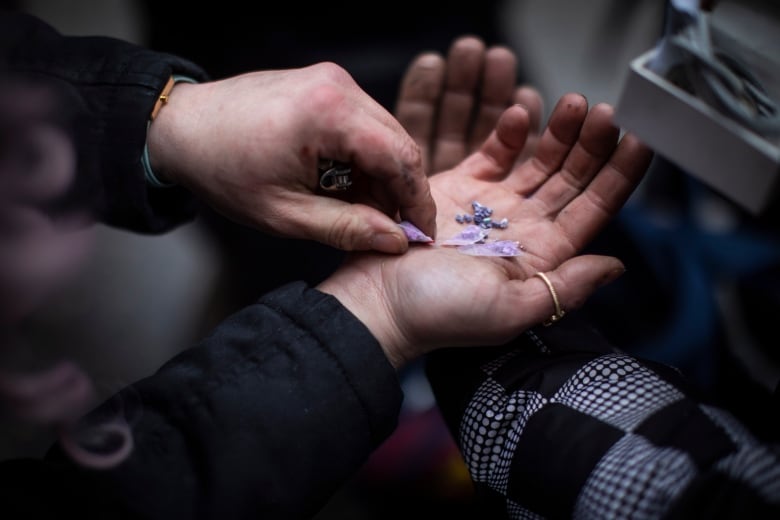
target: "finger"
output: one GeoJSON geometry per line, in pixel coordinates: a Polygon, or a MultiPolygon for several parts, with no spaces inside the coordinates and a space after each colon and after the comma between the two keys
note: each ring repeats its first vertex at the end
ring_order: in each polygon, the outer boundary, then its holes
{"type": "Polygon", "coordinates": [[[475,121],[469,137],[469,150],[475,149],[482,144],[490,134],[503,111],[512,103],[515,89],[516,79],[517,59],[511,50],[502,46],[488,48],[485,54],[484,67],[481,83],[481,92],[475,121]]]}
{"type": "Polygon", "coordinates": [[[332,76],[334,81],[341,84],[354,94],[350,97],[345,95],[343,89],[334,88],[328,89],[320,88],[318,92],[318,103],[342,108],[328,119],[330,131],[320,135],[320,152],[318,156],[351,163],[354,176],[366,175],[385,184],[392,199],[396,202],[397,212],[403,218],[410,221],[426,234],[435,238],[436,230],[436,209],[423,165],[420,148],[393,115],[361,89],[350,75],[338,66],[328,66],[323,69],[332,76]]]}
{"type": "Polygon", "coordinates": [[[610,105],[602,103],[593,107],[586,117],[581,129],[576,143],[571,149],[559,171],[552,176],[532,196],[543,203],[548,209],[551,214],[557,213],[584,190],[591,180],[607,161],[615,148],[619,135],[619,129],[612,123],[613,109],[610,105]]]}
{"type": "Polygon", "coordinates": [[[525,107],[518,105],[513,105],[505,110],[496,124],[495,129],[484,143],[480,149],[479,156],[487,160],[488,167],[482,168],[475,168],[473,174],[475,178],[492,181],[500,181],[508,175],[525,145],[529,127],[529,114],[525,107]]]}
{"type": "Polygon", "coordinates": [[[544,107],[543,99],[540,92],[536,89],[526,84],[515,89],[513,99],[513,103],[525,106],[529,114],[530,128],[529,130],[531,134],[539,134],[541,130],[542,118],[544,107]]]}
{"type": "MultiPolygon", "coordinates": [[[[560,308],[564,314],[573,310],[581,307],[596,290],[616,279],[626,271],[623,263],[615,257],[595,255],[583,255],[569,259],[554,270],[545,273],[553,288],[560,308]]],[[[506,284],[507,289],[498,296],[506,300],[498,308],[507,309],[507,319],[517,321],[517,309],[522,308],[523,312],[518,327],[518,332],[548,320],[557,312],[552,292],[543,279],[536,275],[522,281],[517,280],[506,284]]]]}
{"type": "Polygon", "coordinates": [[[529,115],[529,134],[524,149],[517,161],[523,161],[532,156],[535,152],[540,136],[544,106],[542,96],[538,90],[530,86],[525,85],[516,88],[513,97],[514,103],[522,105],[527,108],[529,115]]]}
{"type": "Polygon", "coordinates": [[[588,186],[586,190],[567,205],[566,210],[559,214],[556,221],[561,229],[577,249],[584,247],[622,207],[639,184],[648,168],[653,156],[652,150],[641,142],[632,134],[626,134],[621,140],[608,161],[588,186]]]}
{"type": "Polygon", "coordinates": [[[418,145],[421,150],[424,170],[430,175],[433,135],[438,103],[443,90],[446,65],[443,57],[435,53],[425,53],[415,58],[403,76],[396,106],[395,114],[398,120],[418,145]]]}
{"type": "Polygon", "coordinates": [[[377,209],[363,204],[350,203],[333,198],[307,195],[296,195],[286,199],[280,198],[279,206],[273,209],[275,214],[279,215],[279,222],[274,223],[273,228],[283,235],[316,241],[344,251],[366,251],[371,250],[393,254],[401,254],[408,250],[408,242],[404,233],[395,221],[377,209]],[[294,211],[289,208],[309,208],[309,211],[294,211]],[[315,199],[314,205],[311,198],[315,199]]]}
{"type": "Polygon", "coordinates": [[[569,152],[576,142],[582,125],[587,115],[588,101],[580,94],[570,93],[561,97],[553,110],[547,126],[537,144],[536,149],[530,161],[518,168],[508,180],[513,190],[519,194],[528,195],[534,191],[560,168],[569,152]]]}
{"type": "Polygon", "coordinates": [[[340,136],[343,140],[337,144],[343,151],[330,156],[342,161],[345,154],[353,168],[354,176],[367,175],[377,181],[384,183],[391,198],[395,203],[401,218],[408,220],[429,236],[436,238],[436,209],[426,174],[423,169],[420,149],[413,140],[389,113],[382,119],[372,119],[363,117],[356,113],[350,121],[345,121],[340,136]]]}
{"type": "Polygon", "coordinates": [[[441,99],[432,164],[432,172],[439,172],[452,168],[468,154],[468,134],[485,57],[485,45],[481,39],[471,36],[464,36],[454,41],[448,53],[445,86],[441,99]]]}
{"type": "MultiPolygon", "coordinates": [[[[565,313],[580,308],[597,289],[612,282],[625,272],[625,267],[621,261],[615,257],[598,255],[583,255],[569,259],[554,270],[544,273],[549,281],[557,297],[559,307],[565,319],[565,313]]],[[[544,322],[551,319],[557,312],[553,292],[540,277],[535,276],[525,282],[535,282],[537,294],[541,292],[542,304],[533,308],[542,314],[536,314],[537,321],[544,322]]]]}

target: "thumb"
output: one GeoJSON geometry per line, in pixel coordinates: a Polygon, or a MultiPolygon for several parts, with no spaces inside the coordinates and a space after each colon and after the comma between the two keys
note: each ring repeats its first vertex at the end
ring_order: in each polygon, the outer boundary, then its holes
{"type": "Polygon", "coordinates": [[[316,206],[316,211],[298,212],[287,219],[292,229],[297,230],[298,236],[302,232],[305,237],[344,251],[366,251],[370,250],[393,254],[400,254],[408,251],[408,241],[401,227],[392,219],[377,209],[361,204],[353,204],[328,198],[316,206]]]}
{"type": "Polygon", "coordinates": [[[535,316],[539,322],[550,324],[562,318],[565,313],[581,307],[592,294],[599,288],[612,282],[625,272],[625,267],[619,259],[610,256],[592,255],[582,255],[570,259],[563,263],[554,270],[546,272],[525,281],[530,284],[534,279],[538,283],[540,292],[544,294],[543,298],[547,298],[547,304],[533,305],[535,316]],[[550,288],[544,279],[549,280],[550,288]],[[558,303],[558,308],[556,308],[556,298],[558,303]]]}

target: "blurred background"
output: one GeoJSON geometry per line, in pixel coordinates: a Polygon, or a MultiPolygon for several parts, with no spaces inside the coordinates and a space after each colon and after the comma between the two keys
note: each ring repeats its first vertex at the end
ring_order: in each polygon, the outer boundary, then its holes
{"type": "MultiPolygon", "coordinates": [[[[474,3],[400,1],[343,7],[326,3],[309,5],[278,3],[257,7],[247,2],[224,0],[218,3],[175,0],[21,0],[0,2],[1,6],[22,8],[36,14],[66,34],[113,36],[186,57],[202,65],[214,79],[256,69],[300,67],[325,59],[343,65],[367,92],[392,112],[403,72],[414,56],[429,49],[445,53],[454,38],[467,33],[511,47],[520,57],[519,81],[533,84],[542,92],[548,112],[562,93],[578,90],[593,104],[604,101],[616,105],[630,60],[656,45],[663,32],[666,3],[655,0],[591,0],[583,3],[564,0],[485,1],[474,3]]],[[[730,408],[760,435],[775,434],[765,412],[780,376],[780,356],[770,329],[780,302],[780,241],[774,216],[752,216],[658,156],[645,182],[613,224],[590,246],[591,251],[618,256],[627,264],[627,274],[595,295],[582,310],[613,343],[630,353],[673,364],[683,370],[705,397],[730,408]]],[[[72,351],[106,395],[150,373],[178,351],[189,346],[222,318],[270,289],[297,278],[316,283],[338,264],[342,254],[320,245],[270,238],[206,211],[196,222],[161,236],[143,236],[97,225],[94,247],[80,273],[24,324],[24,331],[33,345],[62,344],[72,351]]],[[[489,516],[472,492],[469,478],[456,447],[437,410],[420,363],[400,373],[406,398],[398,430],[317,519],[342,519],[489,516]]],[[[41,454],[51,441],[50,435],[10,423],[0,431],[0,457],[41,454]]],[[[725,7],[751,8],[757,2],[720,2],[725,7]]]]}

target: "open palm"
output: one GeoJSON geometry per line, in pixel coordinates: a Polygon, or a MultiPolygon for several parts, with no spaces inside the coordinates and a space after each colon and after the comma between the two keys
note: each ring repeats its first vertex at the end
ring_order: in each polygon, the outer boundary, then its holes
{"type": "Polygon", "coordinates": [[[431,189],[437,205],[437,243],[415,245],[408,253],[396,257],[368,254],[356,254],[324,284],[325,290],[334,293],[375,333],[393,362],[399,365],[439,346],[499,344],[551,315],[554,307],[547,286],[533,274],[545,271],[556,288],[563,307],[569,309],[580,306],[595,289],[619,275],[624,269],[618,258],[592,255],[576,256],[620,208],[641,179],[652,153],[629,134],[619,141],[619,130],[612,125],[612,107],[601,104],[589,110],[585,98],[574,93],[560,99],[532,156],[518,163],[529,128],[528,114],[520,105],[508,108],[484,144],[455,167],[431,177],[431,189]],[[507,229],[491,229],[489,239],[518,240],[524,253],[516,257],[474,257],[438,243],[460,231],[463,225],[455,221],[456,214],[470,213],[473,200],[492,208],[496,219],[508,218],[507,229]]]}
{"type": "Polygon", "coordinates": [[[622,206],[640,180],[648,165],[651,153],[629,134],[618,143],[619,131],[612,123],[612,108],[604,104],[596,105],[589,112],[586,100],[578,94],[568,94],[561,99],[552,114],[548,126],[529,159],[518,163],[516,159],[524,144],[525,119],[522,108],[514,107],[505,112],[495,131],[478,150],[452,169],[430,178],[437,206],[439,238],[448,238],[463,227],[453,219],[456,214],[470,212],[473,199],[494,209],[493,219],[509,219],[508,228],[490,230],[490,239],[516,239],[523,247],[524,253],[516,262],[525,278],[539,271],[552,270],[581,250],[622,206]]]}

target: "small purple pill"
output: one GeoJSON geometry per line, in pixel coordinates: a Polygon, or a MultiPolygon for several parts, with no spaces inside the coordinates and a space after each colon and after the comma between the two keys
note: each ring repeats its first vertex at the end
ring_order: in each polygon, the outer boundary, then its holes
{"type": "Polygon", "coordinates": [[[398,224],[403,230],[407,237],[410,242],[422,242],[424,243],[433,242],[433,239],[425,234],[411,222],[403,221],[398,224]]]}
{"type": "Polygon", "coordinates": [[[447,246],[456,246],[472,244],[483,241],[488,237],[488,233],[483,229],[476,225],[470,225],[449,239],[445,240],[440,244],[447,246]]]}
{"type": "Polygon", "coordinates": [[[458,251],[473,256],[486,256],[509,257],[519,256],[523,254],[519,247],[519,242],[508,240],[500,240],[491,242],[470,244],[458,247],[458,251]]]}

